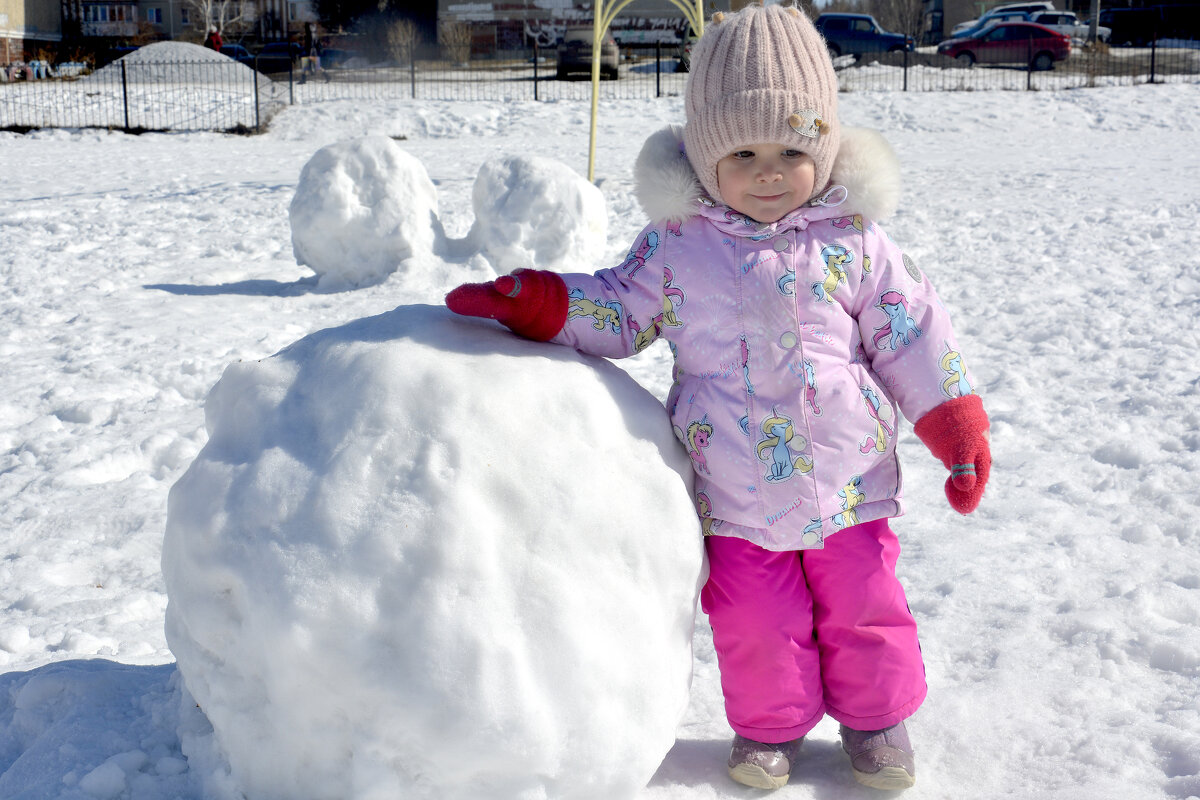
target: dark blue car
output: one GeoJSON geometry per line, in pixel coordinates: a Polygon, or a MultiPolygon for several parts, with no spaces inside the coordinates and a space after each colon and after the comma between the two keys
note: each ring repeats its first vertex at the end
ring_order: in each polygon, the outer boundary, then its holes
{"type": "Polygon", "coordinates": [[[817,29],[824,37],[831,56],[852,55],[859,56],[865,54],[914,50],[914,41],[911,37],[886,31],[870,15],[864,14],[836,13],[825,13],[819,15],[814,22],[817,29]]]}

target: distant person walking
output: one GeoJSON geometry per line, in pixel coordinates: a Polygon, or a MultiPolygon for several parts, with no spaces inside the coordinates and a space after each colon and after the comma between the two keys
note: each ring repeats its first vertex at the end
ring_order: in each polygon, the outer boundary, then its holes
{"type": "Polygon", "coordinates": [[[223,41],[218,29],[214,26],[209,28],[208,33],[204,41],[204,46],[217,52],[220,52],[223,45],[223,41]]]}

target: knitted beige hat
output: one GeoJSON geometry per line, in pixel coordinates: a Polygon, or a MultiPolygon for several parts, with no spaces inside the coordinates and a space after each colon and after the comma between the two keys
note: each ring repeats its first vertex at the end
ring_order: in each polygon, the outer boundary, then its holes
{"type": "Polygon", "coordinates": [[[715,15],[694,50],[686,90],[684,144],[689,159],[703,187],[713,199],[723,202],[718,188],[716,162],[738,148],[749,144],[774,143],[790,145],[810,155],[815,161],[814,197],[826,188],[839,145],[840,129],[837,117],[837,81],[823,38],[799,8],[751,5],[732,15],[715,15]]]}

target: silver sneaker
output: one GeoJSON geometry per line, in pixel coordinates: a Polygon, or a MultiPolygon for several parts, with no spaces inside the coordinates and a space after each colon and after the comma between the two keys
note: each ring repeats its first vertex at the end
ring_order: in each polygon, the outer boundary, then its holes
{"type": "Polygon", "coordinates": [[[787,784],[793,764],[799,753],[803,737],[786,742],[775,744],[758,742],[735,734],[728,762],[728,770],[732,780],[747,786],[764,789],[777,789],[787,784]]]}
{"type": "Polygon", "coordinates": [[[856,780],[863,785],[876,789],[897,790],[909,788],[915,784],[915,768],[913,751],[903,722],[891,727],[876,731],[857,731],[842,725],[840,729],[843,750],[849,755],[856,780]]]}

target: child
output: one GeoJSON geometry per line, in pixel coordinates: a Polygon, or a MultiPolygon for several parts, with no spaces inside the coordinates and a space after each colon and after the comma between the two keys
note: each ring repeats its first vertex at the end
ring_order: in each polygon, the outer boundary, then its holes
{"type": "Polygon", "coordinates": [[[686,93],[686,125],[652,135],[635,165],[639,199],[652,218],[621,265],[589,275],[523,270],[490,283],[460,286],[446,297],[456,313],[495,318],[521,335],[608,357],[628,357],[663,336],[673,350],[675,381],[667,402],[672,425],[693,460],[696,504],[706,538],[711,575],[700,597],[713,629],[728,720],[735,733],[728,765],[732,778],[768,790],[786,784],[803,738],[826,713],[836,719],[857,780],[871,787],[899,790],[914,783],[913,754],[903,722],[921,703],[927,690],[914,621],[894,571],[900,545],[887,520],[903,513],[896,448],[897,402],[926,446],[952,471],[945,488],[952,507],[967,514],[979,504],[990,469],[987,416],[964,370],[947,313],[927,279],[870,218],[893,207],[898,168],[881,136],[838,124],[836,79],[822,38],[795,8],[750,6],[710,25],[695,50],[686,93]]]}

